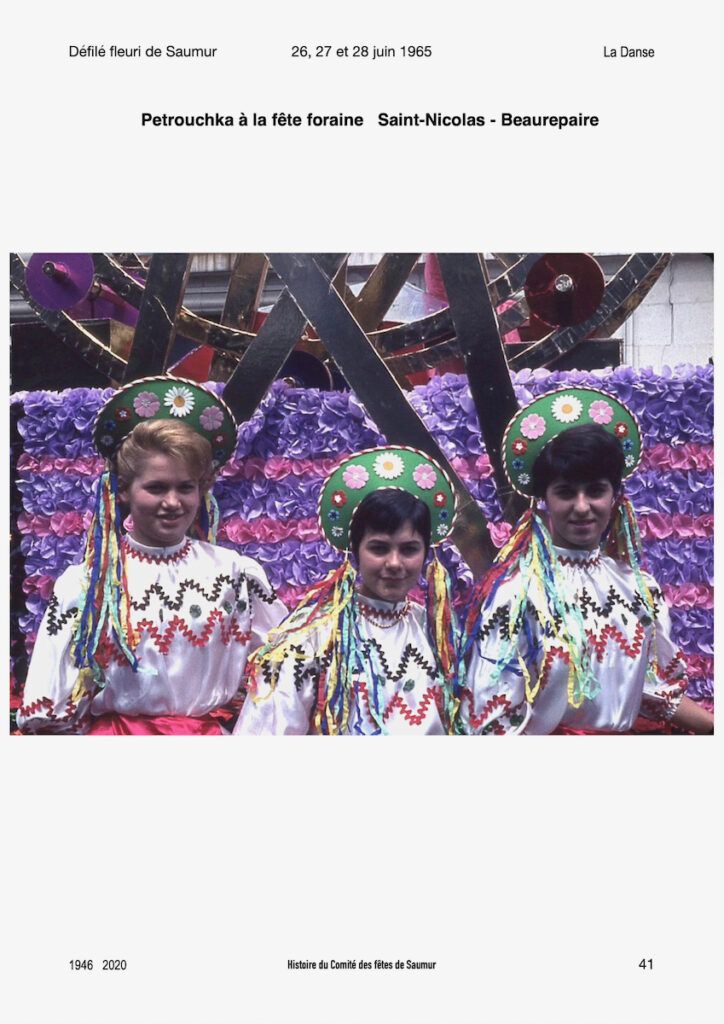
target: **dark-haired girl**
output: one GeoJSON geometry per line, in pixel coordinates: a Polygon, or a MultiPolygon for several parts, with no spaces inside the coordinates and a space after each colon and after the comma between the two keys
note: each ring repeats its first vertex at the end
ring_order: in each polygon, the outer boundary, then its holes
{"type": "Polygon", "coordinates": [[[392,447],[364,451],[344,461],[327,480],[320,501],[320,523],[329,542],[354,558],[356,569],[348,557],[328,578],[313,588],[252,659],[248,695],[234,732],[245,734],[443,734],[458,731],[460,688],[456,658],[456,628],[450,605],[448,576],[434,555],[426,572],[427,607],[413,603],[408,596],[422,576],[428,553],[452,528],[455,501],[452,487],[441,468],[418,450],[392,447]]]}
{"type": "Polygon", "coordinates": [[[620,732],[631,730],[639,713],[702,733],[713,731],[713,717],[684,696],[687,683],[683,656],[672,641],[668,610],[657,582],[641,568],[641,551],[635,515],[621,488],[622,478],[633,472],[641,456],[640,428],[628,408],[607,394],[586,388],[572,388],[542,396],[511,419],[504,438],[504,465],[513,487],[533,500],[488,575],[478,584],[465,619],[462,655],[468,666],[468,686],[463,703],[463,718],[468,731],[489,734],[519,732],[544,735],[555,731],[620,732]]]}

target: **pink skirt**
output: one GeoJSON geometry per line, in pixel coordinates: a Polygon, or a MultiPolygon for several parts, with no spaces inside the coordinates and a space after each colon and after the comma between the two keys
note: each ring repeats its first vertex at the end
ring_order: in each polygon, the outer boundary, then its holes
{"type": "Polygon", "coordinates": [[[87,735],[219,735],[223,733],[220,720],[229,717],[227,712],[222,710],[211,712],[198,718],[176,715],[152,716],[131,716],[114,713],[109,713],[93,719],[87,735]]]}

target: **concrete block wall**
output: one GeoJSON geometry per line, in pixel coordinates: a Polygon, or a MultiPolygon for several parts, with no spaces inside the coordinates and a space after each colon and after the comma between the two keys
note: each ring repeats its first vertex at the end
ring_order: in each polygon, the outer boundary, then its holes
{"type": "Polygon", "coordinates": [[[624,339],[624,361],[635,367],[651,366],[659,372],[663,366],[674,366],[680,363],[704,365],[714,356],[714,341],[713,261],[704,254],[676,254],[671,262],[644,301],[615,335],[624,339]]]}

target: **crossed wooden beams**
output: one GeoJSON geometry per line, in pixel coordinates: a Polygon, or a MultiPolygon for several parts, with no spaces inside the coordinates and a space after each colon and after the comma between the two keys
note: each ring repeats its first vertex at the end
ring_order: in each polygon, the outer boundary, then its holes
{"type": "MultiPolygon", "coordinates": [[[[357,297],[346,286],[346,254],[302,254],[238,255],[232,274],[220,323],[203,319],[182,306],[192,260],[191,254],[158,254],[151,258],[145,284],[139,283],[106,253],[93,256],[97,277],[140,310],[127,363],[64,312],[51,313],[34,304],[25,287],[23,262],[11,255],[11,279],[41,317],[68,344],[111,379],[125,383],[138,378],[165,372],[176,333],[227,354],[237,363],[225,386],[224,397],[240,422],[251,417],[309,324],[389,443],[419,448],[435,459],[448,471],[457,492],[459,513],[452,538],[476,575],[488,565],[495,554],[481,509],[411,405],[378,349],[376,330],[417,261],[417,254],[385,254],[357,297]],[[251,330],[269,264],[282,282],[283,291],[255,336],[251,330]]],[[[501,446],[505,425],[518,409],[494,306],[520,287],[536,254],[501,256],[505,272],[491,282],[480,253],[447,254],[438,256],[449,305],[435,331],[454,331],[456,348],[464,359],[472,398],[506,518],[513,519],[521,509],[502,470],[501,446]]],[[[606,288],[602,303],[590,323],[554,333],[531,346],[518,360],[523,365],[540,365],[569,350],[592,331],[615,326],[630,313],[668,262],[668,254],[633,254],[606,288]]]]}

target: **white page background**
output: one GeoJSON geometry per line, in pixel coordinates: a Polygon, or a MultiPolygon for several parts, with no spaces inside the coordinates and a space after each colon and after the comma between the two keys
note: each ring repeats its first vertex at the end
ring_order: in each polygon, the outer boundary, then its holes
{"type": "MultiPolygon", "coordinates": [[[[243,741],[42,738],[30,743],[4,736],[0,741],[5,811],[3,1022],[28,1022],[433,1022],[707,1024],[722,1019],[721,738],[529,738],[511,742],[393,740],[372,745],[302,739],[243,741]],[[287,959],[436,960],[435,972],[287,971],[287,959]],[[70,972],[69,959],[94,957],[93,974],[70,972]],[[125,973],[100,972],[105,957],[127,959],[125,973]],[[641,958],[654,958],[654,971],[637,968],[641,958]]],[[[16,251],[707,251],[721,257],[721,28],[713,4],[611,3],[368,3],[362,4],[35,3],[12,12],[6,35],[5,249],[16,251]],[[155,113],[362,113],[365,129],[141,128],[143,110],[155,113]],[[378,111],[599,115],[596,129],[377,128],[378,111]],[[219,46],[216,61],[68,59],[69,44],[219,46]],[[291,60],[292,44],[432,45],[430,60],[291,60]],[[655,47],[655,60],[603,60],[603,45],[655,47]]]]}

